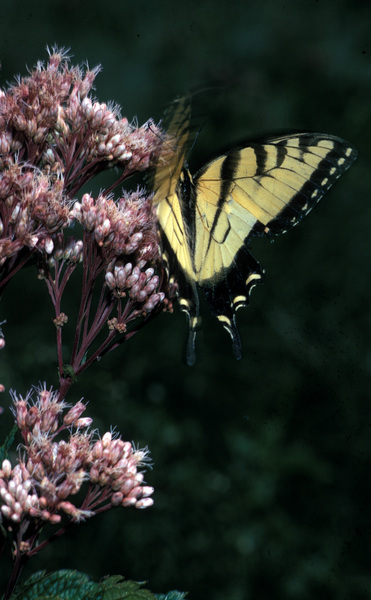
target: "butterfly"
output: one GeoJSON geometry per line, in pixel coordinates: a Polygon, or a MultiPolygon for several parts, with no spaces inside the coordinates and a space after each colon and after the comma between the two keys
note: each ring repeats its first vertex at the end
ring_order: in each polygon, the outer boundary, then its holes
{"type": "Polygon", "coordinates": [[[332,135],[303,132],[274,137],[267,137],[230,150],[206,164],[193,176],[186,165],[186,157],[192,136],[191,123],[191,100],[188,96],[177,99],[172,107],[166,131],[152,179],[153,201],[156,208],[164,256],[170,276],[177,282],[179,307],[188,315],[189,329],[186,357],[187,363],[191,365],[195,362],[195,340],[200,321],[199,290],[203,292],[212,312],[231,335],[235,357],[241,359],[241,342],[236,323],[236,310],[248,304],[252,288],[262,279],[263,269],[249,251],[250,240],[255,236],[265,235],[271,236],[283,233],[299,223],[312,209],[340,176],[347,170],[357,157],[357,151],[350,143],[332,135]]]}

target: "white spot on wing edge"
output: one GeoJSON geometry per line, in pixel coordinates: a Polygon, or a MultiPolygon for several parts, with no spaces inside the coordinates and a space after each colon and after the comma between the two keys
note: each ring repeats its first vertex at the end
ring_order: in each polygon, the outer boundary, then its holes
{"type": "Polygon", "coordinates": [[[257,281],[261,279],[261,275],[258,273],[251,273],[247,279],[246,278],[245,285],[248,286],[252,281],[256,280],[257,281]]]}
{"type": "Polygon", "coordinates": [[[233,305],[236,304],[241,303],[245,303],[247,300],[247,296],[241,295],[233,298],[233,305]]]}
{"type": "Polygon", "coordinates": [[[228,328],[232,327],[231,326],[231,321],[227,316],[223,315],[217,315],[217,319],[225,326],[228,328]]]}

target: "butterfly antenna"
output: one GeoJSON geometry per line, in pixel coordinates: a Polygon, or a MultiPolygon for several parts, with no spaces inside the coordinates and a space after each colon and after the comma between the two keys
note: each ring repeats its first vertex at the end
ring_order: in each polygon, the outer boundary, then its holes
{"type": "Polygon", "coordinates": [[[190,148],[189,151],[190,152],[192,151],[194,146],[195,146],[196,142],[201,131],[201,128],[199,128],[194,134],[194,138],[193,140],[190,148]]]}

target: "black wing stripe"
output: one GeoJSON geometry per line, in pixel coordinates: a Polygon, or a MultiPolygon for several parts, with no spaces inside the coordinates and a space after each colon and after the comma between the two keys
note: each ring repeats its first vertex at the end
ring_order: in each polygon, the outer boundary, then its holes
{"type": "MultiPolygon", "coordinates": [[[[218,206],[211,228],[206,252],[208,252],[213,239],[213,235],[218,223],[221,213],[229,195],[233,184],[234,177],[240,161],[240,152],[237,150],[233,150],[227,154],[221,166],[220,172],[221,188],[217,206],[218,206]]],[[[225,235],[225,239],[228,235],[228,229],[225,235]]]]}
{"type": "MultiPolygon", "coordinates": [[[[228,152],[220,168],[220,173],[221,187],[218,202],[218,206],[210,231],[210,235],[207,247],[207,251],[208,251],[213,240],[213,235],[218,224],[219,219],[233,187],[238,177],[236,177],[236,173],[241,162],[241,152],[237,149],[228,152]]],[[[253,148],[256,161],[256,173],[257,177],[265,173],[267,158],[268,154],[264,146],[258,146],[253,148]]],[[[281,150],[279,160],[282,162],[286,153],[284,149],[281,150]]],[[[230,229],[227,229],[224,236],[224,239],[221,243],[226,240],[230,229]]]]}
{"type": "Polygon", "coordinates": [[[279,168],[280,168],[284,161],[288,153],[287,150],[287,145],[278,145],[277,148],[277,163],[276,167],[279,168]]]}
{"type": "Polygon", "coordinates": [[[259,177],[265,173],[266,169],[267,159],[268,155],[267,151],[263,145],[261,146],[257,146],[253,147],[254,152],[256,161],[256,177],[259,177]]]}

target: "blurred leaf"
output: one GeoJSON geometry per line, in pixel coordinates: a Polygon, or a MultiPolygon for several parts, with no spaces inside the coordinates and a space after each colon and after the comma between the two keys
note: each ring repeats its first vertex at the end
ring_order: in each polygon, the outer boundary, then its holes
{"type": "Polygon", "coordinates": [[[0,463],[2,463],[4,459],[6,459],[8,455],[10,449],[13,443],[15,436],[18,431],[18,428],[16,424],[14,424],[11,430],[7,436],[6,437],[4,442],[0,447],[0,463]]]}
{"type": "Polygon", "coordinates": [[[34,574],[23,584],[22,584],[12,596],[12,600],[99,600],[103,597],[98,585],[91,581],[87,575],[75,571],[65,570],[61,570],[48,574],[43,570],[34,574]]]}
{"type": "Polygon", "coordinates": [[[103,592],[102,600],[154,600],[154,595],[148,590],[142,588],[142,583],[126,580],[121,575],[114,575],[103,581],[100,586],[103,592]]]}
{"type": "Polygon", "coordinates": [[[83,573],[67,570],[61,570],[48,574],[44,570],[33,574],[24,584],[20,585],[16,592],[12,596],[12,600],[118,600],[183,600],[186,594],[174,591],[167,594],[155,595],[148,590],[142,588],[143,583],[126,580],[120,575],[109,576],[99,583],[92,582],[88,576],[83,573]]]}
{"type": "Polygon", "coordinates": [[[156,600],[184,600],[186,597],[187,593],[183,592],[176,591],[172,591],[166,594],[155,594],[155,596],[156,600]]]}

